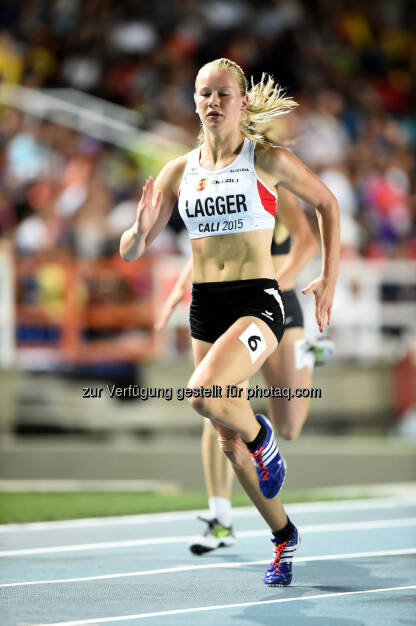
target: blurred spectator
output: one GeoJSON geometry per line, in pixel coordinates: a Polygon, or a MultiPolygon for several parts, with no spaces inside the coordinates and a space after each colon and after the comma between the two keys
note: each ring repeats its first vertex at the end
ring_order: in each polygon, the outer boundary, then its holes
{"type": "Polygon", "coordinates": [[[318,92],[316,97],[307,102],[300,101],[301,107],[298,117],[298,137],[296,143],[296,151],[304,162],[314,169],[330,166],[336,166],[342,164],[347,156],[350,146],[350,140],[346,130],[340,118],[343,108],[342,97],[334,91],[324,90],[318,92]]]}
{"type": "Polygon", "coordinates": [[[24,59],[22,51],[16,40],[15,40],[9,32],[0,32],[0,82],[9,83],[19,83],[22,77],[24,65],[24,59]]]}
{"type": "Polygon", "coordinates": [[[319,175],[321,179],[332,192],[338,201],[340,212],[341,240],[342,247],[341,252],[342,255],[358,254],[362,246],[364,239],[364,235],[363,230],[357,220],[358,210],[358,198],[355,190],[349,178],[345,167],[329,167],[321,171],[319,175]]]}
{"type": "Polygon", "coordinates": [[[97,258],[104,256],[108,253],[108,247],[111,234],[110,227],[107,216],[110,211],[112,206],[110,193],[107,187],[96,174],[88,183],[86,199],[76,213],[72,221],[72,229],[74,244],[74,250],[76,255],[82,258],[97,258]]]}
{"type": "Polygon", "coordinates": [[[9,239],[12,235],[14,229],[16,225],[16,216],[12,206],[7,196],[4,191],[0,190],[0,241],[2,238],[9,239]]]}
{"type": "Polygon", "coordinates": [[[27,187],[25,197],[31,213],[23,219],[17,227],[15,233],[15,244],[18,252],[24,255],[39,253],[47,251],[56,251],[63,242],[64,234],[64,225],[54,210],[54,202],[56,195],[56,187],[53,182],[45,179],[27,187]]]}
{"type": "MultiPolygon", "coordinates": [[[[352,4],[315,0],[313,7],[304,0],[211,0],[205,4],[192,0],[163,3],[99,0],[58,0],[46,6],[34,0],[24,3],[6,3],[0,17],[0,80],[39,88],[68,87],[79,89],[140,111],[143,127],[164,137],[179,134],[164,122],[181,128],[181,140],[194,146],[199,123],[194,112],[193,94],[195,73],[201,64],[216,56],[229,55],[257,80],[261,71],[270,71],[301,104],[285,125],[296,142],[289,146],[317,172],[339,200],[344,254],[374,257],[416,257],[416,207],[414,183],[416,135],[413,35],[416,19],[414,4],[407,1],[369,3],[359,0],[352,4]]],[[[2,235],[14,236],[19,253],[29,254],[49,246],[71,245],[76,254],[93,257],[115,252],[118,235],[134,217],[142,174],[136,159],[115,147],[56,124],[27,118],[16,110],[0,109],[0,227],[2,235]]],[[[179,219],[174,214],[166,235],[152,252],[188,250],[179,219]]]]}

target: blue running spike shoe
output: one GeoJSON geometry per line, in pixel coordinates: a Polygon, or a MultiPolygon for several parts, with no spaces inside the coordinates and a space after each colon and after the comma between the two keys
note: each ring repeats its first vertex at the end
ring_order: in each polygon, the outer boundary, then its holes
{"type": "Polygon", "coordinates": [[[269,420],[264,416],[260,414],[255,416],[258,422],[266,427],[266,436],[262,444],[254,451],[249,451],[255,464],[261,492],[268,499],[275,497],[282,488],[286,473],[286,462],[280,454],[276,443],[272,426],[269,420]]]}
{"type": "Polygon", "coordinates": [[[294,554],[300,542],[300,537],[297,529],[293,525],[293,533],[287,541],[280,543],[278,539],[274,537],[271,540],[274,545],[275,555],[274,559],[270,565],[265,575],[264,582],[267,585],[271,587],[282,586],[286,586],[290,584],[292,580],[292,562],[294,554]]]}

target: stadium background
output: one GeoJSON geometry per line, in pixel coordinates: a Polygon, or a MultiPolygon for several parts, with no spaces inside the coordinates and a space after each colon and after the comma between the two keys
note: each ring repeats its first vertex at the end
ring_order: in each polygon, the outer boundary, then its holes
{"type": "MultiPolygon", "coordinates": [[[[139,190],[147,175],[156,173],[166,160],[195,146],[198,127],[193,101],[194,76],[201,64],[220,56],[230,57],[257,80],[263,71],[270,72],[301,105],[281,125],[280,133],[299,157],[323,179],[339,200],[342,231],[342,261],[333,319],[328,333],[336,343],[336,354],[326,366],[315,371],[312,386],[322,388],[322,398],[311,401],[311,414],[300,440],[282,444],[289,463],[288,490],[408,482],[416,478],[416,279],[415,124],[416,8],[411,1],[348,2],[334,1],[149,1],[72,0],[49,2],[30,0],[19,3],[3,0],[0,15],[0,321],[0,437],[2,489],[114,488],[166,492],[203,489],[199,446],[200,420],[183,401],[110,399],[105,385],[183,388],[192,370],[187,323],[187,303],[175,313],[168,331],[157,334],[151,329],[157,312],[191,250],[179,216],[174,214],[167,228],[143,258],[127,265],[118,256],[119,235],[134,219],[139,190]],[[82,399],[82,387],[105,387],[101,398],[82,399]]],[[[317,334],[310,299],[302,298],[309,337],[317,334]]],[[[319,258],[298,280],[304,286],[319,267],[319,258]]],[[[313,208],[306,207],[312,226],[316,227],[313,208]]]]}

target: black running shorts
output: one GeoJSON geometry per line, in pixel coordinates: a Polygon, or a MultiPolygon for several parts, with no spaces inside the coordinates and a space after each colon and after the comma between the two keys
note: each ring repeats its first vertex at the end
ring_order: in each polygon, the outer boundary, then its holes
{"type": "Polygon", "coordinates": [[[190,310],[190,325],[192,337],[208,342],[213,343],[238,319],[245,316],[254,316],[263,320],[271,329],[280,343],[284,329],[284,310],[279,289],[276,280],[270,279],[250,279],[246,280],[199,283],[194,283],[192,289],[192,300],[190,310]]]}
{"type": "Polygon", "coordinates": [[[293,290],[282,291],[281,295],[284,307],[285,315],[285,329],[289,328],[302,327],[303,329],[304,323],[303,314],[300,303],[297,296],[296,292],[292,289],[293,290]]]}

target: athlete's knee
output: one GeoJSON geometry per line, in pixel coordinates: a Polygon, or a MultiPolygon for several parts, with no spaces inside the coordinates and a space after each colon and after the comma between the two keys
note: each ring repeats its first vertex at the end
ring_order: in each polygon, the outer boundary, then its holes
{"type": "Polygon", "coordinates": [[[198,369],[191,377],[188,383],[187,388],[192,390],[192,396],[188,398],[188,400],[193,409],[203,416],[209,418],[215,417],[218,413],[223,414],[222,406],[223,402],[215,397],[205,396],[205,390],[213,388],[215,378],[212,371],[198,372],[198,369]]]}
{"type": "Polygon", "coordinates": [[[269,409],[269,416],[274,426],[278,436],[286,440],[293,440],[298,438],[301,433],[307,415],[299,411],[299,407],[286,401],[286,404],[275,404],[271,403],[269,409]]]}
{"type": "Polygon", "coordinates": [[[202,397],[197,396],[193,396],[188,399],[189,403],[196,412],[204,417],[210,418],[212,415],[212,408],[209,402],[209,399],[202,397]]]}
{"type": "Polygon", "coordinates": [[[208,397],[204,397],[200,395],[200,386],[192,388],[194,393],[188,400],[192,408],[198,413],[204,417],[212,419],[218,412],[218,408],[216,404],[214,399],[208,397]]]}
{"type": "Polygon", "coordinates": [[[291,424],[290,423],[279,426],[278,431],[279,436],[286,440],[293,440],[298,438],[302,430],[302,424],[291,424]]]}
{"type": "Polygon", "coordinates": [[[210,414],[208,404],[206,401],[207,399],[201,396],[200,392],[201,388],[205,386],[197,369],[193,374],[188,382],[187,386],[187,390],[191,390],[192,394],[188,399],[188,401],[191,406],[196,412],[205,417],[210,417],[210,414]]]}

